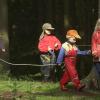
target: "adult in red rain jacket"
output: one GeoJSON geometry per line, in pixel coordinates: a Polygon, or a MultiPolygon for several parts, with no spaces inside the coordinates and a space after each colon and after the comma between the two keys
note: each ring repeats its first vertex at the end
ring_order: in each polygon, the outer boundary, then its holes
{"type": "Polygon", "coordinates": [[[94,32],[92,36],[92,52],[94,65],[96,69],[96,74],[98,79],[99,78],[100,81],[100,19],[98,19],[96,25],[94,32]]]}
{"type": "MultiPolygon", "coordinates": [[[[61,47],[61,43],[57,37],[55,36],[54,35],[53,31],[54,29],[50,23],[44,23],[42,27],[43,31],[40,37],[39,41],[38,48],[40,52],[40,56],[41,60],[44,65],[50,64],[54,64],[56,60],[55,52],[59,50],[61,47]]],[[[43,80],[45,81],[49,81],[52,80],[53,82],[54,78],[54,66],[43,66],[42,68],[41,66],[41,71],[43,76],[43,80]]]]}
{"type": "Polygon", "coordinates": [[[64,86],[70,81],[72,81],[73,84],[77,90],[82,90],[85,86],[85,85],[80,83],[80,82],[76,68],[76,58],[77,54],[86,55],[89,53],[89,50],[85,51],[80,51],[76,45],[76,43],[75,45],[76,39],[80,39],[81,37],[79,36],[77,31],[75,30],[69,30],[67,33],[66,38],[67,36],[68,41],[64,43],[63,43],[58,56],[57,60],[57,64],[60,65],[61,65],[61,64],[64,58],[65,68],[65,70],[62,77],[60,81],[60,84],[61,90],[66,91],[67,91],[67,88],[64,86]]]}

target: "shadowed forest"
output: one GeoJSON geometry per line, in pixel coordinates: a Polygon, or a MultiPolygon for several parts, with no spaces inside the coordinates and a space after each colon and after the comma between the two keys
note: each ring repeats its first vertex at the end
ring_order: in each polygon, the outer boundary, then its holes
{"type": "MultiPolygon", "coordinates": [[[[0,0],[0,100],[48,100],[84,100],[99,100],[100,98],[100,80],[96,79],[95,70],[94,72],[93,65],[93,58],[91,54],[86,56],[78,56],[77,59],[77,68],[81,82],[86,83],[86,87],[82,92],[78,91],[75,91],[70,82],[68,85],[69,90],[67,93],[61,91],[59,85],[59,81],[63,72],[64,68],[64,65],[62,64],[61,68],[56,67],[55,76],[55,80],[53,83],[49,82],[43,82],[42,79],[40,71],[41,66],[40,53],[38,49],[39,36],[41,35],[42,29],[42,25],[47,22],[53,24],[51,25],[55,28],[54,32],[56,37],[63,43],[67,40],[66,39],[65,35],[67,30],[72,29],[76,29],[81,37],[82,37],[82,39],[77,41],[77,44],[81,51],[82,50],[91,50],[91,37],[95,27],[97,19],[100,17],[100,0],[0,0]],[[2,47],[2,46],[4,46],[3,48],[5,48],[4,52],[2,52],[2,47]],[[21,64],[25,64],[26,65],[21,65],[21,64]]],[[[58,56],[58,52],[57,51],[56,56],[58,56]]]]}
{"type": "MultiPolygon", "coordinates": [[[[78,44],[80,49],[83,50],[87,49],[91,49],[91,36],[94,30],[95,25],[96,21],[98,18],[98,0],[49,0],[11,0],[5,1],[7,0],[1,0],[1,10],[2,15],[0,21],[1,21],[0,25],[1,33],[3,37],[4,41],[8,41],[9,42],[5,42],[5,45],[7,49],[7,53],[3,53],[3,58],[11,62],[16,63],[24,63],[41,64],[39,54],[39,52],[37,48],[38,42],[39,37],[42,31],[41,26],[42,28],[42,24],[46,22],[50,22],[55,28],[55,35],[60,39],[62,43],[66,40],[65,37],[65,32],[69,29],[73,28],[77,29],[79,33],[82,38],[77,44],[78,44]],[[6,40],[5,39],[5,35],[4,34],[8,35],[6,40]]],[[[40,71],[40,67],[26,66],[11,66],[3,69],[6,70],[10,70],[11,73],[17,76],[21,74],[24,75],[32,74],[36,73],[40,71]]],[[[77,67],[81,77],[85,77],[89,72],[91,70],[92,64],[92,56],[88,56],[83,57],[79,56],[78,59],[78,67],[77,67]]]]}

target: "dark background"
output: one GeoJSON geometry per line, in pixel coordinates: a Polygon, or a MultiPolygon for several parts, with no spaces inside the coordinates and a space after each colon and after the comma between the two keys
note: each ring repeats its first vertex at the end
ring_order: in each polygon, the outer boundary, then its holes
{"type": "MultiPolygon", "coordinates": [[[[9,0],[7,1],[8,7],[8,29],[9,41],[10,61],[14,63],[31,63],[40,64],[39,53],[37,48],[38,42],[39,37],[42,31],[41,26],[42,28],[42,24],[46,22],[50,22],[55,28],[55,35],[60,39],[62,43],[66,40],[65,37],[65,33],[68,29],[73,28],[77,29],[79,33],[82,37],[82,40],[78,41],[78,45],[90,45],[91,43],[91,36],[93,32],[97,18],[98,18],[98,0],[9,0]]],[[[85,76],[89,71],[91,69],[92,63],[92,58],[91,56],[85,57],[79,57],[80,61],[78,64],[78,68],[81,76],[85,76]],[[87,73],[86,71],[87,69],[87,73]],[[82,72],[83,70],[83,74],[82,72]]],[[[38,72],[40,68],[39,67],[35,67],[23,66],[25,67],[19,66],[13,66],[12,68],[11,66],[11,71],[15,74],[27,74],[31,73],[38,72]]],[[[92,47],[88,46],[80,46],[81,51],[82,50],[89,49],[92,47]]]]}

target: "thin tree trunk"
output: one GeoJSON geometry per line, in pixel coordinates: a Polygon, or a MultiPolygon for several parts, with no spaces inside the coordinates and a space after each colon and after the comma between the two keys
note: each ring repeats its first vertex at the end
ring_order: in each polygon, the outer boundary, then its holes
{"type": "MultiPolygon", "coordinates": [[[[8,58],[9,54],[8,45],[9,43],[8,38],[7,25],[7,0],[0,0],[0,36],[1,44],[3,44],[3,47],[7,50],[4,52],[3,53],[0,47],[0,58],[6,60],[10,59],[8,58]]],[[[7,74],[8,69],[8,65],[7,65],[4,63],[0,61],[0,73],[2,76],[2,73],[6,72],[7,74]]]]}

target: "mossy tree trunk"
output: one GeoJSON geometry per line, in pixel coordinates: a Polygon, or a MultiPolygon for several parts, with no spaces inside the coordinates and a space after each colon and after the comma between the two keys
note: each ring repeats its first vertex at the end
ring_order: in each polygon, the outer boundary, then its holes
{"type": "Polygon", "coordinates": [[[100,78],[98,76],[97,78],[97,73],[95,67],[92,67],[91,71],[90,72],[86,78],[82,80],[86,85],[86,88],[90,89],[91,88],[96,89],[100,89],[100,78]]]}

